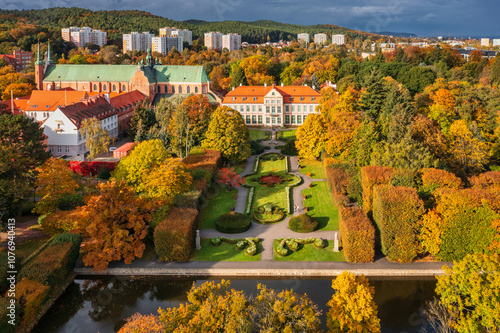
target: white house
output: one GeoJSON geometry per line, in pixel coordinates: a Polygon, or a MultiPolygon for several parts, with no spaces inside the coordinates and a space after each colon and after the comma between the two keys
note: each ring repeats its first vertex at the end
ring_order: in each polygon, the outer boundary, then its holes
{"type": "Polygon", "coordinates": [[[73,103],[76,103],[88,98],[88,93],[84,91],[75,91],[70,88],[65,88],[67,89],[48,91],[36,90],[32,91],[30,98],[29,98],[23,111],[26,116],[40,122],[42,122],[49,118],[51,114],[57,110],[57,108],[73,103]]]}
{"type": "Polygon", "coordinates": [[[100,120],[102,128],[106,129],[112,137],[118,136],[118,115],[116,109],[111,105],[106,97],[97,95],[79,103],[74,103],[70,105],[59,107],[49,117],[43,124],[44,133],[48,138],[48,147],[50,152],[55,156],[67,155],[70,156],[77,156],[86,153],[85,140],[86,138],[81,135],[79,130],[84,119],[91,118],[96,118],[100,120]]]}

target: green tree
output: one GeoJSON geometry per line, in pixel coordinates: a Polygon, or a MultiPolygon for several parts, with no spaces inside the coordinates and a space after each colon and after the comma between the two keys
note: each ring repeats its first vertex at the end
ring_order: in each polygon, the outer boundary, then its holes
{"type": "Polygon", "coordinates": [[[281,81],[284,85],[288,86],[292,85],[292,84],[296,79],[301,77],[302,73],[301,65],[297,63],[291,63],[284,69],[280,76],[281,81]]]}
{"type": "Polygon", "coordinates": [[[454,263],[453,267],[444,266],[445,275],[437,276],[437,284],[436,291],[439,296],[442,303],[450,313],[453,319],[453,326],[459,333],[490,332],[499,332],[500,324],[500,258],[498,254],[489,255],[483,254],[468,255],[460,261],[454,263]]]}
{"type": "Polygon", "coordinates": [[[360,104],[361,108],[365,113],[366,117],[370,120],[375,121],[377,120],[382,109],[385,101],[386,91],[383,83],[381,74],[378,70],[374,69],[370,73],[365,79],[365,81],[363,85],[365,89],[361,95],[360,104]]]}
{"type": "Polygon", "coordinates": [[[500,56],[497,56],[491,66],[490,76],[490,80],[495,84],[500,84],[500,56]]]}
{"type": "Polygon", "coordinates": [[[85,118],[82,122],[80,129],[80,133],[85,139],[85,143],[86,147],[89,151],[89,159],[94,159],[98,154],[103,153],[108,151],[112,139],[109,134],[107,130],[103,129],[99,120],[95,118],[85,118]]]}
{"type": "Polygon", "coordinates": [[[345,332],[348,333],[356,332],[363,333],[380,332],[380,322],[377,316],[377,306],[373,300],[373,296],[375,292],[374,287],[370,286],[367,278],[362,275],[357,277],[352,273],[344,272],[335,279],[332,283],[332,287],[335,291],[331,299],[328,303],[329,310],[327,316],[327,324],[330,332],[335,333],[345,332]]]}
{"type": "Polygon", "coordinates": [[[149,100],[145,99],[144,101],[136,106],[134,110],[134,116],[132,117],[129,132],[129,137],[135,139],[137,136],[139,140],[136,139],[135,141],[142,141],[146,138],[146,134],[156,123],[155,113],[153,109],[149,105],[149,100]]]}
{"type": "Polygon", "coordinates": [[[246,76],[245,71],[242,67],[238,67],[238,68],[234,73],[231,83],[231,87],[235,88],[241,85],[246,86],[248,85],[247,77],[246,76]]]}
{"type": "Polygon", "coordinates": [[[201,145],[205,148],[219,150],[222,154],[223,157],[233,162],[238,162],[246,160],[251,155],[249,131],[246,125],[244,124],[243,119],[240,113],[228,107],[218,107],[211,116],[210,122],[201,145]]]}
{"type": "Polygon", "coordinates": [[[303,125],[298,128],[296,134],[297,139],[295,145],[299,152],[299,156],[308,159],[315,159],[319,158],[324,148],[327,137],[327,126],[323,117],[318,114],[311,114],[306,119],[303,125]]]}

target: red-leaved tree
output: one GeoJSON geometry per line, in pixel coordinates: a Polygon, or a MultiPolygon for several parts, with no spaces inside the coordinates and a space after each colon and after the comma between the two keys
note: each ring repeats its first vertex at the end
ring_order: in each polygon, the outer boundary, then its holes
{"type": "Polygon", "coordinates": [[[223,168],[219,171],[218,175],[218,179],[217,182],[221,184],[224,184],[228,186],[228,190],[230,190],[234,187],[238,187],[242,186],[245,182],[245,179],[239,175],[234,171],[234,168],[223,168]]]}

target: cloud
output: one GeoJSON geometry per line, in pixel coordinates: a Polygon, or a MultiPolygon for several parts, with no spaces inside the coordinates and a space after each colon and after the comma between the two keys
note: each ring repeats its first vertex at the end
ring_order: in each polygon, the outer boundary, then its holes
{"type": "Polygon", "coordinates": [[[424,15],[424,16],[417,19],[420,22],[425,22],[430,21],[437,17],[436,14],[431,13],[424,15]]]}

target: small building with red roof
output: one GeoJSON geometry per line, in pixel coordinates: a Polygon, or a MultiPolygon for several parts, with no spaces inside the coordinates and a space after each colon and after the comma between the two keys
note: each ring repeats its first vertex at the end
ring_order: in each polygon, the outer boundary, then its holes
{"type": "Polygon", "coordinates": [[[42,122],[49,118],[51,114],[55,112],[58,108],[77,103],[89,98],[88,93],[83,91],[76,91],[70,88],[66,88],[66,89],[54,91],[46,91],[36,90],[32,91],[31,95],[26,104],[23,110],[26,116],[36,120],[42,122]]]}
{"type": "Polygon", "coordinates": [[[318,113],[317,108],[321,95],[320,93],[308,86],[243,86],[237,87],[226,95],[222,103],[223,106],[226,106],[240,112],[245,122],[249,126],[300,126],[309,114],[318,113]]]}
{"type": "Polygon", "coordinates": [[[146,99],[146,96],[142,93],[136,90],[130,92],[124,93],[114,96],[110,97],[110,104],[116,109],[118,116],[118,133],[121,134],[128,130],[130,126],[130,122],[134,114],[135,107],[146,99]]]}

